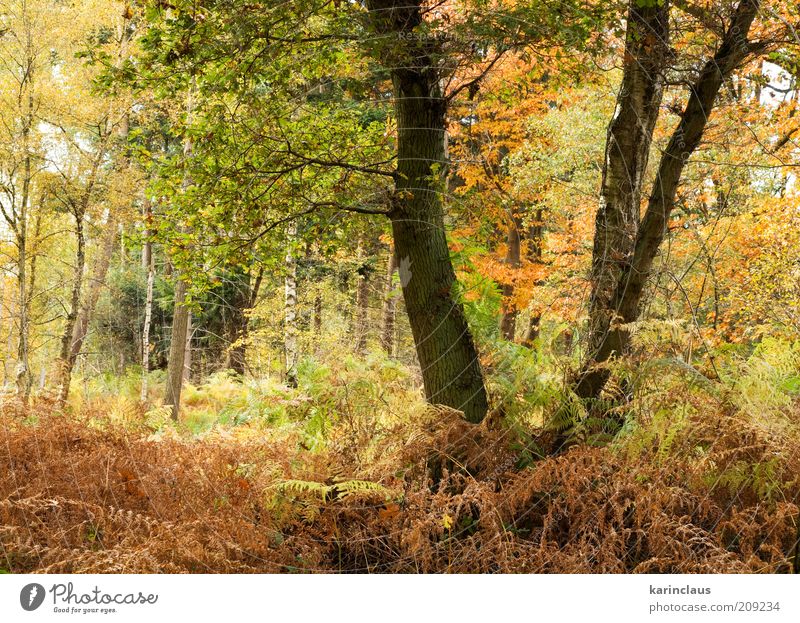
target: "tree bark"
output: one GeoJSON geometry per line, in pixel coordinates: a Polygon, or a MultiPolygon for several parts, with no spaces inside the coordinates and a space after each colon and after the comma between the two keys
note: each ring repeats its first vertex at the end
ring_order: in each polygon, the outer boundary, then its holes
{"type": "MultiPolygon", "coordinates": [[[[6,279],[0,279],[0,308],[3,312],[8,311],[9,318],[13,318],[13,309],[11,306],[12,302],[10,300],[8,308],[6,306],[5,287],[6,283],[6,279]]],[[[3,388],[7,386],[7,379],[8,373],[7,369],[8,351],[2,355],[3,384],[3,388]]],[[[3,329],[4,329],[2,320],[0,320],[0,337],[3,333],[3,329]]]]}
{"type": "Polygon", "coordinates": [[[366,262],[366,258],[361,258],[364,262],[357,272],[356,305],[356,319],[355,323],[356,341],[356,352],[360,354],[365,354],[367,344],[369,311],[370,268],[366,262]]]}
{"type": "Polygon", "coordinates": [[[422,23],[422,3],[418,0],[368,0],[371,25],[378,35],[394,38],[384,61],[390,67],[397,124],[397,164],[394,201],[390,214],[395,248],[399,263],[404,297],[421,370],[426,398],[432,404],[440,403],[463,411],[467,420],[478,423],[486,416],[488,403],[477,351],[456,290],[456,281],[445,234],[443,196],[446,190],[447,157],[446,150],[446,119],[447,103],[441,90],[440,74],[430,55],[430,47],[438,44],[428,38],[418,37],[414,29],[422,23]]]}
{"type": "Polygon", "coordinates": [[[519,312],[514,300],[516,274],[521,264],[521,240],[520,231],[521,223],[514,209],[510,215],[506,241],[507,247],[505,263],[512,273],[507,277],[508,281],[502,285],[501,290],[503,311],[500,324],[501,334],[507,341],[514,341],[516,330],[516,322],[519,312]]]}
{"type": "MultiPolygon", "coordinates": [[[[17,233],[18,261],[18,269],[19,329],[16,376],[17,395],[26,405],[29,399],[31,382],[29,368],[29,316],[30,312],[29,299],[27,288],[27,229],[26,225],[27,213],[26,207],[21,207],[20,212],[20,226],[17,233]]],[[[29,158],[26,158],[26,180],[23,185],[23,206],[27,203],[29,183],[27,179],[29,174],[29,158]]]]}
{"type": "Polygon", "coordinates": [[[183,373],[183,382],[189,382],[191,378],[192,361],[193,357],[192,342],[194,330],[191,310],[188,311],[186,325],[186,335],[184,352],[183,373]]]}
{"type": "MultiPolygon", "coordinates": [[[[143,218],[145,225],[142,255],[142,267],[147,273],[147,279],[145,305],[145,313],[142,331],[142,350],[141,354],[142,378],[140,397],[141,402],[146,402],[148,394],[148,380],[150,369],[150,341],[155,273],[155,266],[153,254],[152,231],[151,225],[153,217],[151,199],[145,195],[143,201],[143,218]]],[[[113,236],[111,236],[111,245],[113,250],[113,236]]]]}
{"type": "Polygon", "coordinates": [[[596,216],[591,277],[591,294],[589,314],[589,332],[587,353],[576,388],[578,395],[586,397],[596,395],[608,377],[608,367],[596,367],[616,353],[622,353],[627,343],[626,333],[611,330],[618,320],[619,310],[615,308],[615,291],[626,264],[632,256],[639,226],[642,188],[655,126],[664,89],[664,74],[669,58],[669,1],[644,7],[636,0],[631,0],[628,11],[623,80],[617,99],[616,110],[607,135],[599,208],[596,216]]]}
{"type": "MultiPolygon", "coordinates": [[[[535,222],[529,225],[527,237],[526,256],[527,261],[531,264],[541,264],[543,259],[544,239],[544,208],[538,208],[535,217],[535,222]]],[[[532,349],[539,336],[541,320],[541,313],[538,308],[534,308],[531,312],[522,345],[532,349]]]]}
{"type": "Polygon", "coordinates": [[[186,304],[187,283],[179,275],[175,283],[174,301],[174,308],[170,348],[167,369],[167,381],[164,405],[171,406],[171,418],[177,421],[180,409],[180,401],[184,376],[185,360],[185,352],[188,332],[189,314],[189,309],[186,304]]]}
{"type": "Polygon", "coordinates": [[[142,333],[142,382],[140,399],[143,403],[147,400],[148,390],[148,379],[150,368],[150,333],[152,318],[153,295],[155,274],[152,253],[152,244],[148,238],[145,245],[148,250],[147,257],[148,262],[147,267],[147,279],[145,309],[145,314],[142,333]]]}
{"type": "Polygon", "coordinates": [[[15,308],[16,296],[14,295],[9,297],[9,316],[10,320],[6,346],[6,357],[3,364],[4,372],[4,378],[3,387],[7,389],[9,382],[8,359],[12,359],[14,356],[15,337],[17,333],[13,320],[16,312],[15,308]]]}
{"type": "Polygon", "coordinates": [[[75,331],[80,303],[85,264],[85,239],[84,226],[85,210],[79,208],[74,214],[75,220],[75,233],[77,246],[70,302],[61,339],[60,352],[57,367],[58,402],[63,405],[68,397],[73,361],[71,356],[73,336],[75,331]]]}
{"type": "Polygon", "coordinates": [[[395,321],[397,301],[396,296],[393,295],[394,289],[393,279],[397,268],[397,262],[396,255],[393,248],[391,247],[387,264],[387,270],[384,294],[383,313],[383,319],[381,337],[381,343],[386,353],[389,357],[393,357],[395,349],[395,321]]]}
{"type": "Polygon", "coordinates": [[[28,88],[27,106],[22,125],[22,139],[24,154],[22,194],[16,221],[15,228],[18,251],[18,263],[19,321],[18,359],[16,374],[17,395],[23,403],[27,404],[30,396],[31,384],[30,366],[29,362],[30,352],[29,338],[30,332],[30,295],[26,286],[26,272],[28,244],[27,233],[28,205],[30,201],[33,170],[30,142],[30,133],[32,129],[34,105],[32,88],[33,72],[30,68],[26,80],[28,88]]]}
{"type": "MultiPolygon", "coordinates": [[[[179,270],[175,270],[175,281],[173,323],[167,369],[167,381],[165,395],[165,405],[171,406],[171,416],[173,420],[178,421],[183,381],[185,376],[187,339],[189,335],[190,309],[186,302],[187,289],[186,276],[179,270]]],[[[190,160],[193,150],[193,145],[191,137],[185,137],[184,142],[184,159],[190,160]]],[[[191,84],[187,98],[187,118],[191,120],[193,105],[193,99],[194,83],[191,84]]],[[[183,181],[183,189],[188,188],[192,182],[191,178],[187,175],[183,181]]]]}
{"type": "MultiPolygon", "coordinates": [[[[673,208],[682,172],[689,158],[698,146],[714,107],[715,100],[723,83],[751,52],[747,36],[760,4],[758,0],[741,0],[736,9],[719,48],[713,58],[706,62],[691,89],[688,101],[666,149],[662,154],[644,217],[639,225],[631,252],[624,255],[616,265],[612,293],[607,306],[608,316],[595,319],[600,329],[593,324],[590,357],[584,365],[575,392],[582,397],[595,397],[599,395],[609,375],[608,367],[597,366],[627,351],[630,339],[626,326],[639,318],[644,289],[651,272],[653,261],[666,234],[667,223],[673,208]]],[[[594,261],[603,261],[596,256],[594,261]]]]}

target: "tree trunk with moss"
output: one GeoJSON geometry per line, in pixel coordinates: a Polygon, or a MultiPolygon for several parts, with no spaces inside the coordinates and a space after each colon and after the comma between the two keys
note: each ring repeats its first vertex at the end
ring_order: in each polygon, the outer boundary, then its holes
{"type": "Polygon", "coordinates": [[[185,374],[186,347],[189,325],[189,317],[190,311],[186,303],[187,285],[182,276],[178,273],[175,285],[174,296],[174,308],[167,372],[167,380],[164,404],[171,407],[171,416],[174,421],[178,419],[183,382],[185,374]]]}
{"type": "Polygon", "coordinates": [[[433,61],[428,48],[434,42],[416,36],[415,28],[422,23],[422,3],[417,0],[369,0],[368,6],[371,25],[378,35],[392,40],[383,60],[390,68],[397,125],[397,164],[394,199],[390,214],[394,244],[399,263],[404,297],[422,375],[426,399],[433,404],[440,403],[462,411],[470,422],[479,422],[485,417],[488,405],[478,353],[459,298],[455,274],[449,255],[444,220],[444,197],[447,187],[446,121],[447,103],[442,92],[438,67],[433,61]]]}

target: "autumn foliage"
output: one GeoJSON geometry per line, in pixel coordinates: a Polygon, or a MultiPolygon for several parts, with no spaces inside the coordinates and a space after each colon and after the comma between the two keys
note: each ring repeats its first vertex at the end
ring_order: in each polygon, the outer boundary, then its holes
{"type": "Polygon", "coordinates": [[[534,450],[549,443],[545,431],[532,439],[490,418],[480,425],[468,424],[456,411],[428,407],[419,418],[395,421],[387,428],[377,427],[374,441],[358,441],[354,433],[374,416],[357,413],[358,424],[343,418],[331,429],[327,449],[307,451],[296,432],[262,436],[252,426],[216,427],[196,440],[169,430],[155,436],[142,427],[144,414],[131,413],[125,428],[89,406],[74,420],[42,404],[26,415],[5,407],[0,426],[0,520],[0,566],[11,572],[189,572],[635,572],[789,572],[796,564],[798,497],[800,493],[796,406],[783,411],[781,427],[767,427],[736,405],[735,395],[722,400],[698,389],[686,400],[671,394],[648,394],[638,406],[650,405],[619,443],[603,447],[577,446],[557,457],[541,458],[534,450]],[[663,411],[681,415],[666,421],[663,411]],[[382,457],[365,463],[358,458],[382,457]]]}
{"type": "Polygon", "coordinates": [[[314,0],[248,4],[226,1],[2,0],[0,21],[0,572],[248,573],[277,572],[800,573],[800,91],[800,9],[790,0],[664,0],[521,2],[517,0],[314,0]]]}

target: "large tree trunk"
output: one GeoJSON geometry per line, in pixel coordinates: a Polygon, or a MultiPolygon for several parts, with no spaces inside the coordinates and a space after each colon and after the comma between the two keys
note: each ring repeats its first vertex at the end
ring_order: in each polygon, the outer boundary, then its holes
{"type": "Polygon", "coordinates": [[[507,341],[514,341],[516,330],[516,322],[519,311],[514,300],[516,275],[521,263],[521,250],[520,221],[516,211],[512,210],[509,221],[506,239],[507,248],[505,262],[510,272],[505,283],[501,287],[503,311],[500,324],[501,334],[507,341]]]}
{"type": "Polygon", "coordinates": [[[759,0],[742,0],[737,7],[718,51],[704,66],[691,89],[688,101],[669,143],[662,155],[645,214],[638,228],[632,252],[625,255],[619,262],[608,309],[610,313],[603,331],[593,330],[594,341],[589,359],[584,366],[576,388],[578,395],[584,397],[597,397],[610,374],[607,368],[596,366],[627,350],[630,335],[624,325],[635,322],[639,317],[644,287],[650,275],[653,261],[664,238],[683,170],[689,158],[699,144],[713,109],[715,100],[722,84],[750,53],[747,36],[759,6],[759,0]]]}
{"type": "Polygon", "coordinates": [[[629,8],[625,51],[624,74],[614,118],[609,126],[604,163],[600,205],[596,218],[591,281],[592,287],[589,315],[589,334],[587,355],[576,390],[580,396],[597,396],[608,376],[608,367],[596,367],[615,354],[621,354],[627,346],[627,332],[611,329],[619,323],[619,310],[615,308],[615,292],[626,263],[632,256],[639,225],[642,188],[655,124],[657,120],[664,87],[664,75],[669,55],[669,2],[646,7],[632,0],[629,8]]]}
{"type": "Polygon", "coordinates": [[[446,102],[441,91],[439,72],[428,52],[431,41],[416,36],[414,28],[422,23],[421,3],[417,0],[369,0],[368,6],[373,27],[379,35],[394,38],[390,58],[398,141],[396,191],[390,216],[406,306],[421,368],[426,399],[431,403],[440,403],[463,411],[469,421],[480,422],[486,414],[488,405],[478,354],[456,290],[456,281],[445,234],[443,196],[446,190],[446,102]]]}
{"type": "Polygon", "coordinates": [[[587,353],[576,388],[578,395],[586,397],[597,395],[608,377],[608,367],[596,367],[616,353],[621,354],[626,346],[627,334],[622,331],[612,331],[618,339],[611,340],[612,326],[618,324],[619,310],[615,308],[614,295],[625,265],[632,256],[639,225],[642,188],[655,126],[664,89],[665,71],[669,58],[669,1],[644,7],[636,0],[631,0],[629,5],[624,60],[624,72],[613,119],[608,129],[599,208],[596,216],[591,276],[591,294],[589,314],[589,332],[587,353]]]}

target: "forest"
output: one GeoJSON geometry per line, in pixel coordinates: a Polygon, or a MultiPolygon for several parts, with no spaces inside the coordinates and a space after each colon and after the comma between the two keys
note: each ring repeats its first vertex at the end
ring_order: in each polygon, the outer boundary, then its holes
{"type": "Polygon", "coordinates": [[[800,5],[790,0],[0,0],[0,573],[798,573],[800,564],[800,5]]]}

